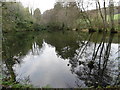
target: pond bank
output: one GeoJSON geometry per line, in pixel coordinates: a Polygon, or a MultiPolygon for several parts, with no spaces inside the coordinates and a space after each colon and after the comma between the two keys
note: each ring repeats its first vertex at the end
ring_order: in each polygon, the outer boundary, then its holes
{"type": "MultiPolygon", "coordinates": [[[[103,30],[99,29],[101,30],[93,29],[79,29],[73,28],[75,29],[63,30],[50,30],[46,29],[36,30],[27,30],[19,31],[21,30],[17,31],[3,31],[3,33],[17,32],[39,32],[43,31],[54,32],[60,32],[63,31],[61,32],[69,31],[73,31],[80,32],[78,31],[85,32],[94,33],[95,32],[102,33],[105,31],[103,30]]],[[[116,30],[112,32],[111,32],[108,30],[106,31],[105,32],[107,33],[120,33],[120,30],[116,30]]]]}

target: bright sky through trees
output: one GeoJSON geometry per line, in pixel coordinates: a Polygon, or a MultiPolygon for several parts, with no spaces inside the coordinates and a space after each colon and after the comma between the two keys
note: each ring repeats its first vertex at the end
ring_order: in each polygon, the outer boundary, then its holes
{"type": "MultiPolygon", "coordinates": [[[[78,0],[15,0],[18,1],[22,2],[22,3],[25,7],[29,7],[28,6],[34,10],[37,8],[39,8],[41,11],[42,14],[43,12],[52,8],[53,8],[56,1],[60,2],[63,1],[73,2],[78,0]]],[[[94,1],[96,0],[83,0],[84,2],[84,6],[87,7],[86,5],[88,5],[88,3],[90,4],[88,9],[95,9],[95,5],[94,1]],[[90,2],[94,2],[91,4],[88,2],[90,2]]],[[[120,1],[118,0],[112,0],[116,3],[114,4],[118,6],[119,4],[120,6],[120,1]]],[[[102,7],[103,5],[103,0],[99,0],[101,4],[102,7]]],[[[108,3],[109,0],[105,0],[107,3],[108,5],[109,1],[108,3]]],[[[16,1],[14,0],[5,0],[8,1],[16,1]]]]}

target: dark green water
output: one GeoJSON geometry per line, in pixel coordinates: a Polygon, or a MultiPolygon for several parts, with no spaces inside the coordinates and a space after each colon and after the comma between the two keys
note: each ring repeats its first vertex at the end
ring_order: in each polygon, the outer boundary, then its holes
{"type": "Polygon", "coordinates": [[[120,66],[119,68],[118,51],[118,47],[119,43],[118,34],[111,35],[109,34],[104,34],[106,35],[95,33],[91,34],[87,33],[75,32],[20,32],[15,33],[3,34],[2,47],[2,51],[3,75],[6,77],[10,76],[14,80],[21,83],[29,83],[33,85],[35,87],[42,87],[48,85],[53,88],[69,88],[82,87],[82,88],[94,86],[96,87],[99,86],[117,85],[120,81],[118,77],[120,66]]]}

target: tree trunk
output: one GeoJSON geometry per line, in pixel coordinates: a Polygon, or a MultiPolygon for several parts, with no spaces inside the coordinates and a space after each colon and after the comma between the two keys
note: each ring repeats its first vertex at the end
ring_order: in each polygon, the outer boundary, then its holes
{"type": "Polygon", "coordinates": [[[100,3],[101,2],[97,1],[99,9],[100,14],[104,25],[104,30],[106,30],[105,21],[104,16],[103,16],[101,8],[100,3]]]}
{"type": "Polygon", "coordinates": [[[78,5],[80,9],[80,4],[82,9],[81,8],[81,12],[83,17],[85,21],[89,28],[93,28],[92,25],[92,23],[90,19],[89,15],[86,11],[84,7],[83,0],[80,0],[78,4],[78,5]]]}
{"type": "Polygon", "coordinates": [[[106,28],[107,23],[107,19],[106,16],[107,18],[106,8],[106,4],[105,0],[104,1],[104,12],[105,20],[105,24],[104,25],[106,31],[107,26],[106,28]]]}
{"type": "Polygon", "coordinates": [[[109,5],[109,11],[110,15],[111,27],[111,32],[114,32],[115,31],[114,26],[114,5],[113,0],[110,0],[109,5]]]}

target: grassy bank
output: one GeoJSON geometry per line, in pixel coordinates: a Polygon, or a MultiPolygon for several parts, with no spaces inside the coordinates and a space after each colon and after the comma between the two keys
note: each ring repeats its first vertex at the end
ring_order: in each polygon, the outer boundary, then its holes
{"type": "Polygon", "coordinates": [[[120,18],[120,14],[115,14],[114,16],[114,20],[119,20],[120,18]]]}
{"type": "MultiPolygon", "coordinates": [[[[120,18],[120,14],[115,14],[114,16],[114,20],[119,20],[120,18]]],[[[108,16],[107,14],[107,20],[111,19],[110,18],[109,14],[108,16]]]]}

